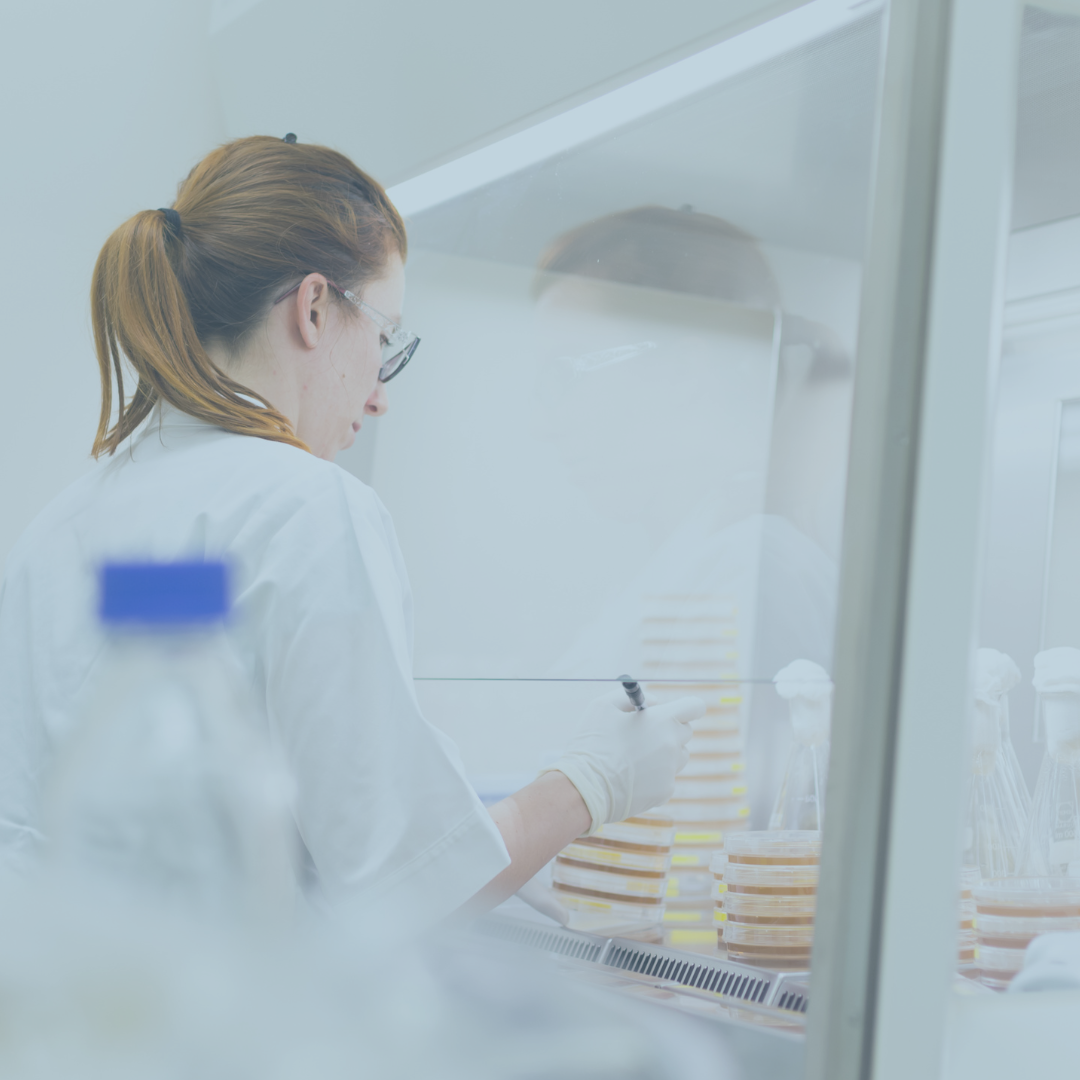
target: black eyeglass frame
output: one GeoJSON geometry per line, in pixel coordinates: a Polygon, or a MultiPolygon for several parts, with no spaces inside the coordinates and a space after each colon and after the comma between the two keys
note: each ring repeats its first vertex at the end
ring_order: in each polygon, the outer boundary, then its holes
{"type": "MultiPolygon", "coordinates": [[[[383,347],[384,357],[381,364],[378,379],[382,383],[387,383],[401,372],[411,359],[420,343],[419,336],[409,332],[349,290],[344,289],[331,280],[327,279],[329,285],[347,300],[371,318],[381,330],[386,343],[383,347]],[[386,348],[397,348],[389,357],[385,357],[386,348]]],[[[274,306],[300,289],[299,283],[275,299],[274,306]]]]}

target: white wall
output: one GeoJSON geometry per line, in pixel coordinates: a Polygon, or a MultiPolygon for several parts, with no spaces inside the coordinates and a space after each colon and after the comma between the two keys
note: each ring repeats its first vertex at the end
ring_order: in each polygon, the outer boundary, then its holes
{"type": "Polygon", "coordinates": [[[216,0],[212,51],[229,135],[297,132],[301,140],[324,142],[343,150],[385,184],[392,184],[629,81],[802,4],[807,0],[669,0],[661,6],[653,0],[548,0],[543,4],[508,3],[504,0],[357,2],[353,0],[324,0],[308,14],[289,0],[216,0]]]}
{"type": "Polygon", "coordinates": [[[0,367],[5,416],[0,432],[0,560],[36,512],[59,490],[87,468],[100,400],[89,316],[89,288],[95,257],[110,231],[134,211],[170,204],[178,181],[205,152],[223,137],[210,70],[207,33],[209,0],[111,0],[100,4],[61,0],[53,5],[0,3],[0,37],[5,53],[0,69],[0,98],[5,104],[0,199],[4,224],[0,273],[0,322],[5,328],[0,367]]]}

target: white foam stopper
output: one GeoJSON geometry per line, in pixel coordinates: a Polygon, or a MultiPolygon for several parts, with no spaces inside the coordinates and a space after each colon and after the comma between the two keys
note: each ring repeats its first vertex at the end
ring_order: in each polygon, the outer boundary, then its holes
{"type": "Polygon", "coordinates": [[[1033,686],[1039,694],[1080,693],[1080,649],[1072,647],[1056,647],[1039,652],[1034,659],[1033,686]]]}
{"type": "Polygon", "coordinates": [[[794,733],[797,739],[804,744],[813,745],[828,740],[830,731],[831,705],[834,684],[828,674],[819,664],[806,660],[796,660],[781,670],[773,679],[778,694],[789,702],[794,733]]]}
{"type": "Polygon", "coordinates": [[[997,650],[988,648],[978,648],[976,655],[974,694],[977,699],[988,704],[995,704],[1020,681],[1020,670],[1009,656],[997,650]]]}
{"type": "Polygon", "coordinates": [[[780,696],[789,700],[796,697],[817,701],[831,699],[834,684],[826,671],[819,665],[808,660],[800,659],[792,662],[778,672],[773,681],[780,696]]]}

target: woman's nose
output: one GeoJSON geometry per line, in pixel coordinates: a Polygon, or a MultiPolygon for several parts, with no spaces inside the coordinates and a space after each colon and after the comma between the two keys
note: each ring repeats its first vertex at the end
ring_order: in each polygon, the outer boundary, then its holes
{"type": "Polygon", "coordinates": [[[376,416],[380,416],[386,413],[388,409],[388,397],[385,385],[381,382],[376,384],[375,389],[367,400],[365,407],[365,412],[370,415],[376,416]]]}

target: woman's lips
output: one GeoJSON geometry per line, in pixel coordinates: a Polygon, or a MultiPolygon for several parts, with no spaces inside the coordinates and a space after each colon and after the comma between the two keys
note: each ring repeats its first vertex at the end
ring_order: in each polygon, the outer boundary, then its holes
{"type": "Polygon", "coordinates": [[[361,421],[357,421],[352,423],[352,429],[354,433],[358,433],[361,428],[361,421]]]}

